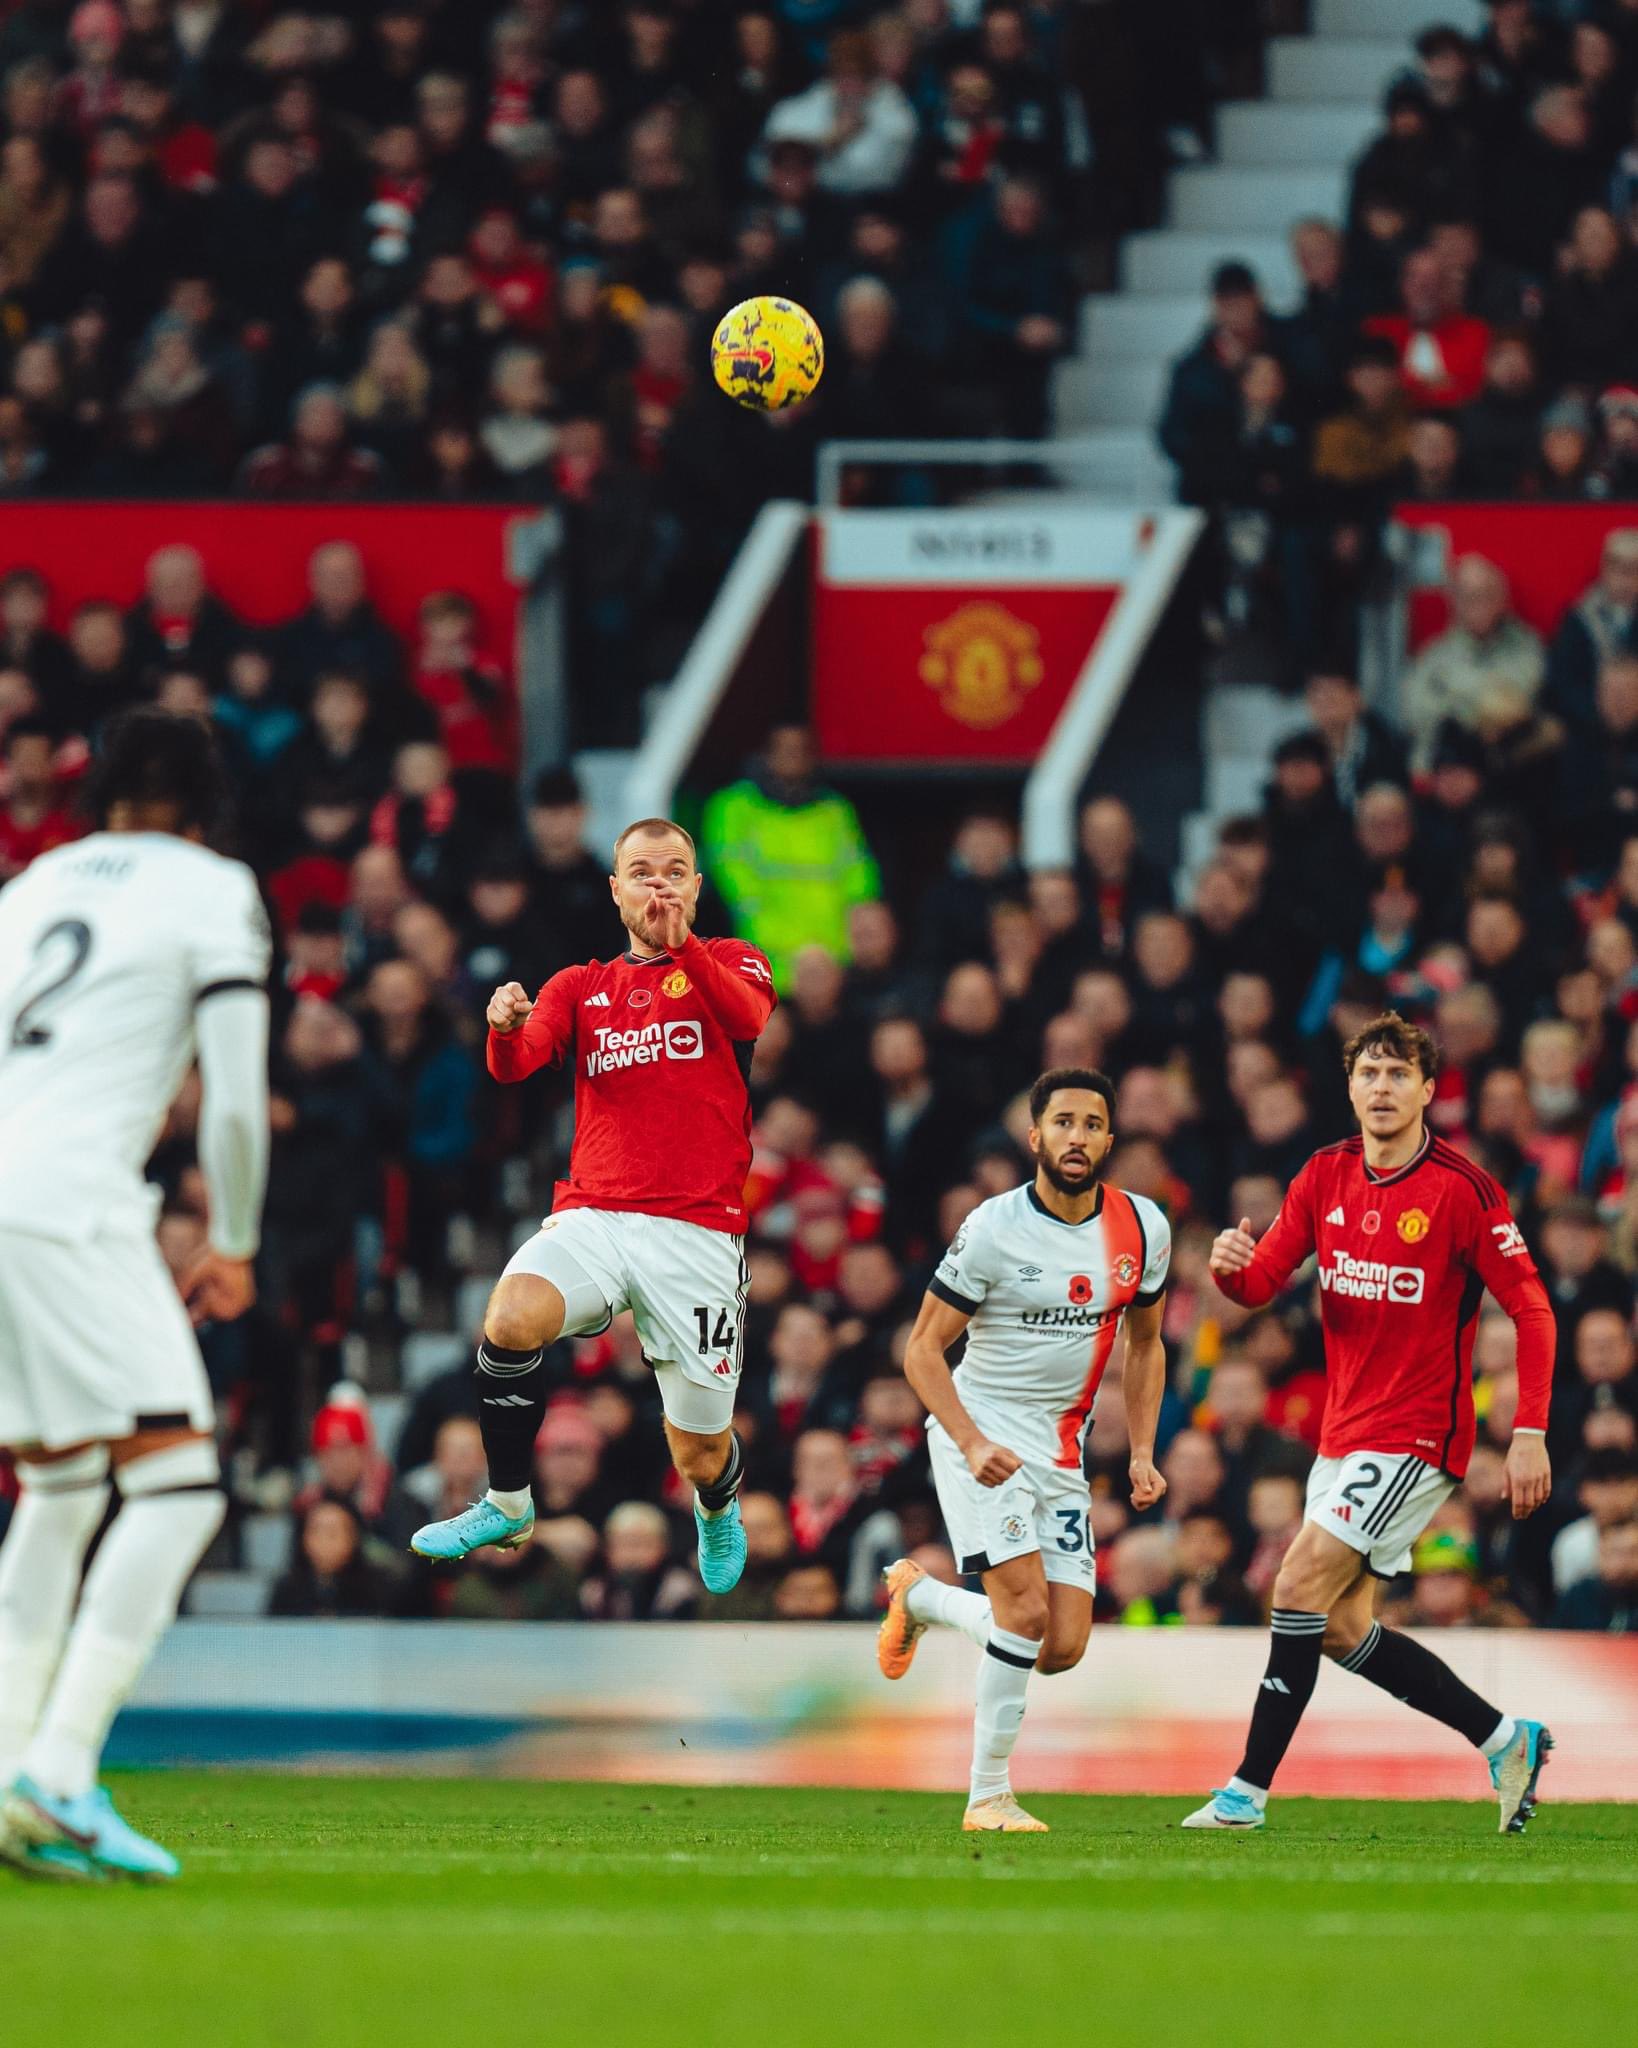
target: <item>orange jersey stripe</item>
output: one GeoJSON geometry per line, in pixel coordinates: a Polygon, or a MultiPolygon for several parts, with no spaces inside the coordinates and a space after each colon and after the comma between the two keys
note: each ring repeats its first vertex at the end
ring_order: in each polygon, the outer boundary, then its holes
{"type": "Polygon", "coordinates": [[[1105,1249],[1108,1317],[1094,1337],[1087,1376],[1076,1402],[1060,1416],[1058,1426],[1059,1454],[1055,1462],[1060,1468],[1074,1468],[1081,1463],[1081,1434],[1112,1353],[1123,1312],[1142,1285],[1145,1245],[1135,1205],[1123,1191],[1106,1185],[1101,1219],[1105,1249]],[[1124,1255],[1131,1278],[1127,1283],[1118,1278],[1124,1255]]]}

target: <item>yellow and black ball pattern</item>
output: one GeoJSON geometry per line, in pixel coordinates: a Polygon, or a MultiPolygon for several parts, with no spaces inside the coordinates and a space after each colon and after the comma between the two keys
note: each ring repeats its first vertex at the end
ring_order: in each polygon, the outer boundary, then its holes
{"type": "Polygon", "coordinates": [[[714,379],[721,390],[741,405],[753,410],[776,411],[801,402],[812,394],[823,372],[824,344],[818,324],[802,306],[781,297],[763,296],[741,302],[723,317],[713,337],[711,353],[714,379]]]}

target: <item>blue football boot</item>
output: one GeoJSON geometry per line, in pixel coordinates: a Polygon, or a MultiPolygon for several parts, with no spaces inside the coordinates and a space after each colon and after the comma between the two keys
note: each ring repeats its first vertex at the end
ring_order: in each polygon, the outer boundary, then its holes
{"type": "Polygon", "coordinates": [[[1229,1788],[1214,1790],[1208,1803],[1184,1819],[1179,1825],[1188,1829],[1217,1829],[1243,1831],[1261,1829],[1265,1824],[1265,1811],[1248,1795],[1229,1788]]]}
{"type": "Polygon", "coordinates": [[[747,1559],[748,1545],[736,1497],[722,1513],[707,1518],[696,1502],[694,1512],[698,1535],[699,1574],[707,1590],[719,1594],[731,1591],[740,1581],[747,1559]]]}
{"type": "Polygon", "coordinates": [[[1513,1739],[1505,1750],[1489,1759],[1490,1777],[1499,1799],[1499,1832],[1522,1833],[1536,1810],[1536,1791],[1539,1775],[1555,1745],[1550,1731],[1540,1722],[1519,1719],[1513,1739]]]}
{"type": "MultiPolygon", "coordinates": [[[[180,1873],[180,1863],[173,1854],[131,1827],[117,1811],[108,1792],[100,1786],[71,1799],[52,1794],[24,1775],[15,1782],[6,1802],[5,1819],[12,1833],[41,1850],[68,1849],[89,1860],[99,1873],[150,1882],[173,1881],[180,1873]]],[[[50,1875],[66,1875],[61,1859],[51,1859],[50,1875]]],[[[43,1868],[32,1874],[48,1874],[43,1868]]]]}
{"type": "Polygon", "coordinates": [[[486,1499],[477,1501],[454,1518],[422,1526],[412,1537],[410,1549],[422,1557],[440,1561],[459,1560],[478,1548],[491,1545],[501,1549],[514,1549],[529,1541],[536,1521],[532,1504],[521,1518],[510,1518],[498,1507],[486,1499]]]}

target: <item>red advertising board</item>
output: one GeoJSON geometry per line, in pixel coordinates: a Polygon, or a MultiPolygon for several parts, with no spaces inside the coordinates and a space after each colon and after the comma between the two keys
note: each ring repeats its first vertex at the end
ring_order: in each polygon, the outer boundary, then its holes
{"type": "Polygon", "coordinates": [[[1452,561],[1468,553],[1480,554],[1499,565],[1510,579],[1514,607],[1526,622],[1549,637],[1568,608],[1595,578],[1605,537],[1616,528],[1638,528],[1638,504],[1451,504],[1409,504],[1396,508],[1394,519],[1420,537],[1410,559],[1410,592],[1407,640],[1413,650],[1448,624],[1448,607],[1442,586],[1452,561]]]}
{"type": "Polygon", "coordinates": [[[813,705],[820,747],[827,760],[1023,766],[1040,752],[1103,630],[1152,524],[1132,513],[1076,510],[838,511],[820,514],[813,615],[813,705]]]}
{"type": "Polygon", "coordinates": [[[24,565],[40,569],[51,587],[51,624],[60,631],[77,605],[94,597],[129,605],[142,595],[144,567],[158,547],[179,543],[195,547],[203,558],[211,590],[243,620],[259,627],[289,620],[308,604],[307,564],[314,549],[332,540],[354,542],[365,560],[369,595],[389,625],[413,647],[418,605],[431,590],[456,589],[475,600],[481,621],[481,654],[513,674],[517,617],[522,592],[507,576],[507,532],[521,514],[504,507],[252,505],[233,503],[112,503],[79,501],[15,503],[0,508],[0,571],[24,565]]]}

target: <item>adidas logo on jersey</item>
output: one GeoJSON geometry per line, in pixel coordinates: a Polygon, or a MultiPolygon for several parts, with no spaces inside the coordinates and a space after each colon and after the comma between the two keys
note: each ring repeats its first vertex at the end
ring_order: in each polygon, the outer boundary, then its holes
{"type": "Polygon", "coordinates": [[[585,1007],[610,1007],[610,998],[606,992],[599,992],[586,999],[585,1007]]]}
{"type": "Polygon", "coordinates": [[[1331,1225],[1341,1226],[1345,1224],[1345,1215],[1342,1207],[1336,1206],[1326,1217],[1326,1222],[1331,1225]]]}

